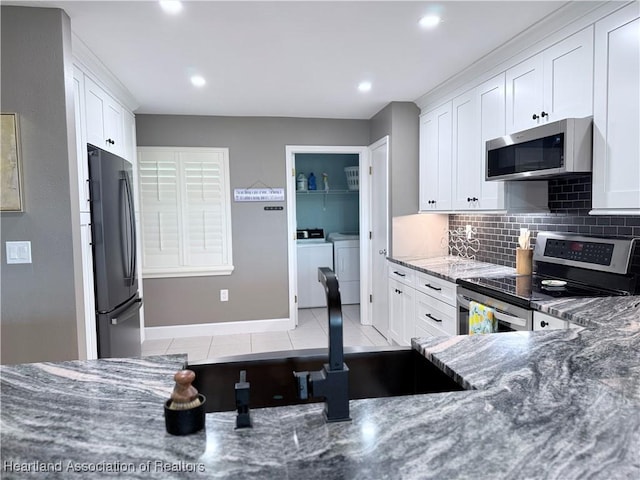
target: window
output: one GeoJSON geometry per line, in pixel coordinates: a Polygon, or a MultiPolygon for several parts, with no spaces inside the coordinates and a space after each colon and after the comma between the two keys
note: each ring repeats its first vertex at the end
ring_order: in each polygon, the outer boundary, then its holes
{"type": "Polygon", "coordinates": [[[228,148],[140,147],[138,151],[138,177],[141,202],[142,272],[144,278],[228,275],[233,271],[232,256],[229,181],[228,148]]]}

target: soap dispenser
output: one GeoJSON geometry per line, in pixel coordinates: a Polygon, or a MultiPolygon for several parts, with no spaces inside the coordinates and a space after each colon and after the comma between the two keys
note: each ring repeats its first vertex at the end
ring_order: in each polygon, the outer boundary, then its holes
{"type": "Polygon", "coordinates": [[[313,172],[311,172],[308,179],[308,189],[311,190],[317,190],[316,179],[314,175],[313,172]]]}

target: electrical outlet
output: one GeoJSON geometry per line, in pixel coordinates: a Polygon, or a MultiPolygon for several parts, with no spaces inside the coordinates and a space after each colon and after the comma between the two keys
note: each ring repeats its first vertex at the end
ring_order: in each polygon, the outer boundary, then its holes
{"type": "Polygon", "coordinates": [[[223,302],[227,302],[229,298],[228,293],[229,293],[227,289],[221,289],[220,292],[220,301],[223,302]]]}

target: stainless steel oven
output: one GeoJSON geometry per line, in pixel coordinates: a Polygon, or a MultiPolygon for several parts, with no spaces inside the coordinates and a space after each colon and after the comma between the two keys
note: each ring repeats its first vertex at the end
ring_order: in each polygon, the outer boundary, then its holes
{"type": "Polygon", "coordinates": [[[457,296],[457,306],[459,334],[464,335],[469,333],[469,305],[472,300],[495,310],[495,315],[498,325],[498,332],[525,331],[531,331],[533,327],[533,311],[480,293],[474,292],[459,286],[457,296]]]}

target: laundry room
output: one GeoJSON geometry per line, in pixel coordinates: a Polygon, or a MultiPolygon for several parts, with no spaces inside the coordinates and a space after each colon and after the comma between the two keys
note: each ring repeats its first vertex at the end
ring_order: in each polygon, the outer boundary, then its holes
{"type": "Polygon", "coordinates": [[[341,281],[342,304],[360,304],[360,256],[359,237],[360,223],[359,178],[359,154],[319,153],[297,153],[295,157],[296,191],[296,217],[298,264],[298,308],[323,307],[326,303],[324,292],[317,280],[317,268],[323,266],[333,268],[341,281]]]}

